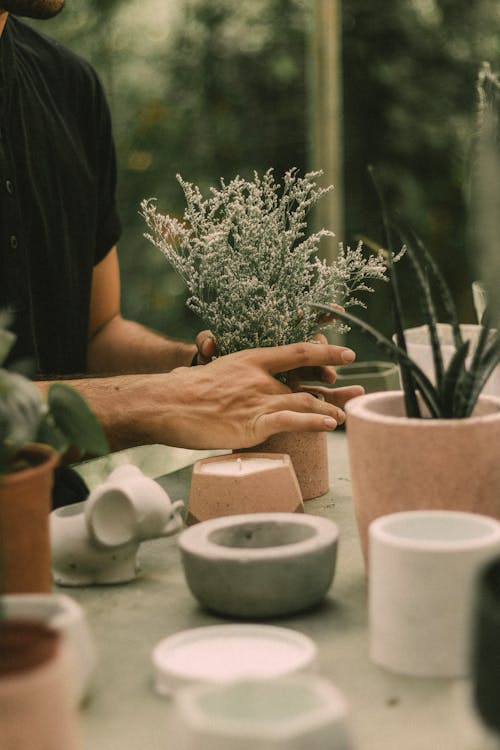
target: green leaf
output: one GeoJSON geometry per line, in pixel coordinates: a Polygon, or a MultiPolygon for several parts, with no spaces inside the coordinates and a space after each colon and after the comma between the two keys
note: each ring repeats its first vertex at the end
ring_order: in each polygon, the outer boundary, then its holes
{"type": "MultiPolygon", "coordinates": [[[[388,251],[377,249],[378,253],[383,255],[389,275],[389,285],[397,346],[407,354],[407,348],[404,333],[404,318],[397,273],[393,261],[393,251],[391,232],[391,225],[383,191],[380,185],[377,173],[373,165],[369,165],[368,170],[376,192],[381,207],[384,230],[387,242],[388,251]]],[[[406,413],[408,417],[421,418],[421,413],[417,398],[415,384],[412,374],[411,369],[398,358],[404,395],[406,413]]],[[[373,247],[374,243],[368,246],[373,247]]]]}
{"type": "MultiPolygon", "coordinates": [[[[342,320],[352,325],[371,337],[383,352],[394,361],[397,363],[402,362],[410,369],[412,375],[415,379],[423,399],[432,417],[442,417],[438,394],[436,389],[429,379],[413,360],[400,348],[369,324],[353,315],[345,311],[335,310],[335,315],[342,320]]],[[[326,312],[331,310],[329,306],[313,303],[307,303],[312,307],[326,312]]]]}
{"type": "Polygon", "coordinates": [[[60,429],[56,426],[52,415],[48,413],[40,424],[36,437],[36,442],[50,446],[56,451],[61,454],[65,453],[70,446],[70,442],[60,429]]]}
{"type": "Polygon", "coordinates": [[[101,426],[83,398],[77,391],[62,383],[53,383],[48,390],[48,402],[49,410],[54,420],[55,425],[68,440],[70,444],[75,446],[85,453],[89,453],[93,455],[103,455],[109,452],[108,444],[101,426]]]}
{"type": "Polygon", "coordinates": [[[415,233],[411,231],[412,236],[428,267],[431,272],[436,285],[436,289],[443,306],[444,311],[448,317],[448,321],[451,325],[456,350],[461,346],[463,340],[460,329],[457,312],[450,290],[441,272],[434,259],[424,244],[415,233]]]}
{"type": "MultiPolygon", "coordinates": [[[[409,238],[403,234],[408,256],[414,270],[415,274],[420,290],[420,299],[429,331],[429,335],[434,366],[436,384],[439,389],[441,385],[444,371],[440,340],[437,329],[437,317],[430,286],[429,281],[422,266],[422,261],[409,238]]],[[[423,249],[420,244],[419,249],[423,249]]]]}
{"type": "Polygon", "coordinates": [[[465,361],[469,351],[470,345],[470,341],[464,341],[461,347],[455,351],[446,370],[443,375],[439,390],[443,416],[451,418],[457,416],[454,411],[457,397],[457,390],[461,381],[461,373],[465,372],[465,361]]]}

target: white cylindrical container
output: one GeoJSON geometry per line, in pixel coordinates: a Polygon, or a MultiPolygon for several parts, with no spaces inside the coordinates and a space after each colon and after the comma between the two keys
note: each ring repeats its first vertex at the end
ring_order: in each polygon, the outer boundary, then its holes
{"type": "Polygon", "coordinates": [[[470,669],[471,625],[476,577],[483,565],[500,551],[500,523],[492,518],[473,513],[433,510],[418,510],[385,515],[372,522],[369,531],[369,564],[370,570],[369,593],[370,655],[374,662],[392,671],[415,676],[450,677],[466,676],[470,669]]]}

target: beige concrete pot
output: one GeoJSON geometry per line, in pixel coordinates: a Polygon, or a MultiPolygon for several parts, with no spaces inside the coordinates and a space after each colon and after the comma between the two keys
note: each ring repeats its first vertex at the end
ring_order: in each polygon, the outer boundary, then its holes
{"type": "Polygon", "coordinates": [[[354,507],[364,556],[367,561],[368,527],[375,518],[399,511],[423,509],[445,509],[479,513],[500,519],[500,399],[492,396],[481,396],[473,416],[465,419],[410,419],[405,416],[402,391],[389,391],[364,395],[351,400],[346,404],[348,445],[354,507]]]}
{"type": "Polygon", "coordinates": [[[194,465],[189,497],[187,525],[210,519],[239,514],[267,512],[303,512],[304,508],[300,490],[289,455],[281,453],[244,452],[213,457],[199,460],[194,465]]]}
{"type": "Polygon", "coordinates": [[[301,491],[303,500],[309,500],[320,496],[328,492],[329,488],[328,453],[327,448],[327,432],[292,432],[290,433],[280,433],[272,436],[262,443],[252,448],[245,449],[246,452],[273,453],[285,453],[290,456],[301,491]]]}

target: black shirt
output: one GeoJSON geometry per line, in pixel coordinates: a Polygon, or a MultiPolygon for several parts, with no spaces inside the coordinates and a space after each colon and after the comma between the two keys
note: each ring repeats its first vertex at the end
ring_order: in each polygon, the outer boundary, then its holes
{"type": "Polygon", "coordinates": [[[51,375],[85,372],[86,348],[92,269],[118,241],[120,226],[115,205],[116,166],[109,111],[99,80],[90,65],[59,44],[10,15],[0,40],[0,307],[10,306],[15,312],[14,330],[19,337],[11,359],[28,356],[33,358],[37,373],[51,375]]]}

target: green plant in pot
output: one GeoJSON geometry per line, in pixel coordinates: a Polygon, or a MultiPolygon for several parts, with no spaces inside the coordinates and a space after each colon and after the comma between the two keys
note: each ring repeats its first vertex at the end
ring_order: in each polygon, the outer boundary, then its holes
{"type": "MultiPolygon", "coordinates": [[[[312,340],[318,330],[335,324],[342,330],[342,324],[332,318],[332,309],[320,316],[309,307],[311,302],[341,305],[345,308],[363,304],[358,293],[373,291],[370,282],[385,278],[385,267],[378,257],[364,254],[361,242],[353,249],[340,245],[337,259],[330,265],[316,255],[321,238],[334,235],[326,229],[308,233],[308,216],[311,209],[331,188],[320,188],[315,180],[321,173],[313,172],[300,177],[296,169],[290,169],[279,183],[270,169],[260,177],[256,172],[250,181],[239,177],[212,188],[208,197],[203,197],[199,188],[178,177],[186,199],[186,207],[182,220],[159,212],[154,200],[143,200],[140,209],[150,231],[145,236],[158,248],[184,281],[189,292],[187,306],[197,313],[215,337],[218,354],[222,355],[248,348],[274,346],[312,340]]],[[[313,441],[304,473],[300,470],[295,456],[304,456],[306,436],[297,435],[300,445],[293,448],[294,435],[275,437],[255,449],[261,451],[290,453],[305,498],[321,494],[328,489],[325,435],[317,434],[308,438],[313,441]],[[319,486],[305,487],[303,476],[320,482],[319,486]]],[[[283,372],[280,377],[286,381],[288,376],[283,372]]]]}
{"type": "MultiPolygon", "coordinates": [[[[431,344],[435,377],[433,382],[408,353],[404,322],[404,307],[398,281],[398,271],[392,261],[392,253],[373,243],[372,247],[387,265],[394,313],[395,341],[389,339],[368,323],[347,311],[337,311],[338,318],[368,335],[400,368],[403,390],[362,395],[347,404],[347,430],[353,497],[364,556],[368,563],[368,526],[376,517],[399,511],[415,509],[449,509],[480,513],[500,518],[500,463],[498,459],[498,447],[500,443],[500,398],[482,394],[485,384],[500,361],[500,339],[496,328],[490,326],[487,314],[483,316],[476,342],[464,338],[451,295],[445,280],[423,243],[410,231],[400,231],[406,246],[406,256],[413,278],[413,286],[421,302],[424,319],[431,344]],[[437,299],[452,333],[454,351],[448,363],[444,363],[438,330],[437,299]]],[[[396,224],[389,220],[382,200],[384,221],[389,239],[396,224]]],[[[313,305],[319,313],[325,310],[324,306],[313,305]]]]}
{"type": "Polygon", "coordinates": [[[62,455],[71,447],[81,454],[102,455],[108,451],[107,441],[97,420],[82,397],[73,389],[61,382],[54,383],[49,387],[46,401],[32,381],[20,373],[1,367],[15,339],[12,333],[7,330],[8,317],[4,312],[0,317],[0,588],[3,593],[46,592],[51,590],[49,519],[53,472],[62,455]]]}
{"type": "Polygon", "coordinates": [[[463,339],[449,292],[443,278],[421,244],[407,238],[407,256],[413,267],[415,286],[422,301],[431,340],[437,383],[432,382],[422,370],[407,354],[403,324],[403,316],[395,270],[389,262],[390,281],[395,305],[396,344],[364,321],[346,311],[337,312],[340,318],[370,336],[387,356],[400,364],[403,390],[366,394],[347,403],[347,432],[353,497],[363,550],[366,558],[368,525],[377,517],[398,511],[423,508],[450,509],[482,513],[500,518],[500,465],[498,459],[498,446],[500,442],[500,398],[480,394],[484,384],[500,360],[499,335],[483,320],[480,336],[470,357],[471,342],[463,339]],[[446,308],[454,335],[455,351],[448,365],[443,364],[431,288],[433,282],[446,308]]]}

